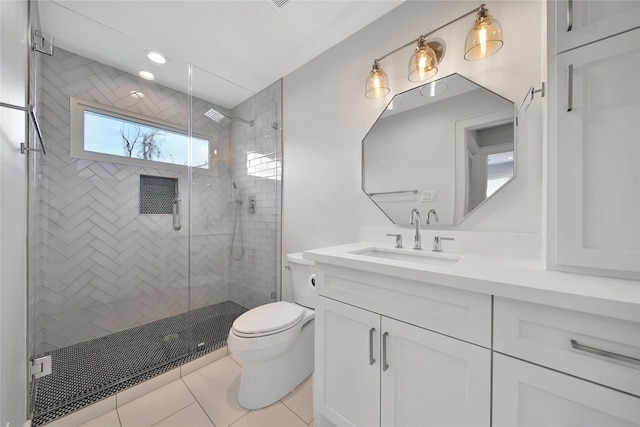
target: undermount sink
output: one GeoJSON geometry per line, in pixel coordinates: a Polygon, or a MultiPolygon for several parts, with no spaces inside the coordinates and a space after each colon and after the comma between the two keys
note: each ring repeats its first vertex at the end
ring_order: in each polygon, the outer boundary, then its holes
{"type": "Polygon", "coordinates": [[[427,250],[418,250],[394,248],[384,248],[373,247],[350,252],[353,254],[386,259],[434,265],[450,265],[456,263],[460,260],[460,256],[455,254],[435,252],[427,250]]]}

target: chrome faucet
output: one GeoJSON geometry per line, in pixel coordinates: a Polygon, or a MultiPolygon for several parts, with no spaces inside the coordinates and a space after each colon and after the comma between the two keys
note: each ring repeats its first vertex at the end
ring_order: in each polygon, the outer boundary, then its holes
{"type": "Polygon", "coordinates": [[[430,223],[432,214],[435,220],[435,223],[438,223],[439,220],[438,215],[435,209],[428,210],[426,223],[428,226],[430,223]]]}
{"type": "Polygon", "coordinates": [[[422,250],[421,244],[420,227],[420,212],[414,208],[411,212],[410,224],[413,225],[415,224],[415,230],[414,246],[413,250],[422,250]]]}

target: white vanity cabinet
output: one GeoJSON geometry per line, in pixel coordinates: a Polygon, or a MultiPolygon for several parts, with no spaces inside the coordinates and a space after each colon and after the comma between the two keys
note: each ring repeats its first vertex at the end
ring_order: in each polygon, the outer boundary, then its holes
{"type": "Polygon", "coordinates": [[[496,427],[555,427],[559,426],[570,427],[615,427],[640,426],[640,399],[621,392],[552,370],[496,353],[493,359],[493,406],[492,425],[496,427]]]}
{"type": "Polygon", "coordinates": [[[324,426],[472,426],[486,426],[490,424],[491,350],[452,338],[369,311],[320,296],[316,312],[316,369],[314,373],[316,416],[313,424],[324,426]]]}
{"type": "Polygon", "coordinates": [[[605,315],[495,297],[494,302],[493,415],[493,426],[640,426],[640,385],[640,325],[637,312],[628,317],[623,310],[605,315]]]}
{"type": "Polygon", "coordinates": [[[628,29],[640,26],[640,1],[578,1],[556,3],[556,23],[564,20],[563,9],[573,3],[573,30],[567,33],[559,28],[557,34],[550,33],[550,39],[557,38],[557,56],[553,50],[553,41],[549,42],[549,230],[549,264],[551,268],[627,278],[640,278],[640,119],[640,86],[637,79],[640,74],[640,28],[628,29]],[[585,36],[574,40],[572,35],[585,36]]]}
{"type": "Polygon", "coordinates": [[[408,278],[403,278],[316,261],[316,284],[319,296],[316,308],[314,395],[315,426],[385,426],[488,425],[490,421],[491,335],[491,295],[450,288],[408,278]]]}
{"type": "Polygon", "coordinates": [[[456,264],[443,266],[363,255],[372,244],[364,242],[304,252],[315,264],[318,295],[315,324],[314,425],[323,427],[344,426],[500,426],[517,427],[640,426],[640,282],[544,270],[539,260],[464,254],[456,264]]]}
{"type": "Polygon", "coordinates": [[[328,299],[320,296],[316,302],[315,325],[314,413],[314,426],[380,426],[380,377],[379,346],[380,316],[374,313],[328,299]]]}
{"type": "Polygon", "coordinates": [[[599,40],[603,39],[640,26],[640,1],[614,0],[599,1],[587,0],[559,0],[550,3],[556,18],[555,25],[549,28],[554,28],[557,36],[555,52],[562,52],[599,40]]]}

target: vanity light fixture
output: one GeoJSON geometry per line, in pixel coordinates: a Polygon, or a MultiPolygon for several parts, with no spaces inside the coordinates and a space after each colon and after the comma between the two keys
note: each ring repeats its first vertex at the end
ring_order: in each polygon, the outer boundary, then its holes
{"type": "Polygon", "coordinates": [[[465,53],[464,58],[467,60],[476,60],[485,58],[497,52],[503,45],[503,37],[501,25],[489,14],[483,3],[477,13],[477,16],[472,28],[468,33],[465,45],[465,53]]]}
{"type": "Polygon", "coordinates": [[[423,81],[437,74],[438,69],[437,66],[439,62],[435,52],[428,44],[426,40],[426,37],[420,36],[417,46],[409,61],[408,73],[408,81],[417,82],[423,81]]]}
{"type": "Polygon", "coordinates": [[[365,96],[368,98],[378,98],[383,97],[390,93],[390,87],[387,74],[383,71],[377,59],[375,60],[371,71],[367,79],[365,87],[365,96]]]}
{"type": "Polygon", "coordinates": [[[437,28],[378,58],[374,59],[373,67],[367,79],[365,86],[365,97],[370,98],[379,98],[390,94],[390,87],[388,77],[380,65],[380,61],[412,44],[418,44],[409,61],[408,80],[414,82],[424,81],[436,75],[438,69],[438,65],[444,57],[444,47],[442,43],[435,41],[428,42],[427,38],[434,33],[466,17],[475,13],[476,18],[466,40],[464,54],[466,60],[476,60],[485,58],[497,52],[503,45],[502,29],[498,21],[490,15],[484,4],[437,28]]]}

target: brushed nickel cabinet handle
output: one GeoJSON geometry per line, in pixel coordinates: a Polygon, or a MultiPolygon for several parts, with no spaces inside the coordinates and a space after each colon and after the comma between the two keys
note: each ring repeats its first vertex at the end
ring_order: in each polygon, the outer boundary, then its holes
{"type": "Polygon", "coordinates": [[[578,350],[593,354],[594,354],[626,362],[635,364],[640,366],[640,359],[635,358],[614,353],[604,350],[580,344],[576,340],[570,339],[572,348],[578,350]]]}
{"type": "Polygon", "coordinates": [[[573,0],[568,0],[567,7],[567,15],[566,19],[567,23],[567,32],[572,31],[573,21],[573,0]]]}
{"type": "Polygon", "coordinates": [[[385,371],[390,367],[387,363],[387,336],[390,334],[387,332],[385,332],[382,337],[383,341],[383,371],[385,371]]]}
{"type": "Polygon", "coordinates": [[[569,64],[567,76],[568,76],[567,81],[568,90],[567,107],[567,112],[571,112],[573,107],[573,64],[569,64]]]}
{"type": "Polygon", "coordinates": [[[375,330],[375,328],[371,328],[369,331],[369,364],[372,365],[375,363],[375,359],[373,353],[373,337],[375,330]]]}

